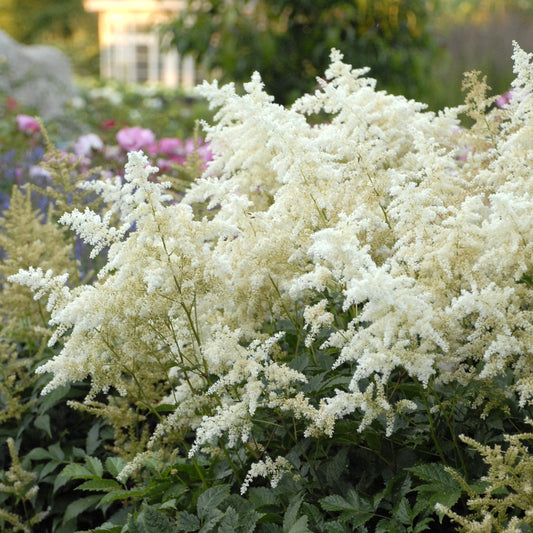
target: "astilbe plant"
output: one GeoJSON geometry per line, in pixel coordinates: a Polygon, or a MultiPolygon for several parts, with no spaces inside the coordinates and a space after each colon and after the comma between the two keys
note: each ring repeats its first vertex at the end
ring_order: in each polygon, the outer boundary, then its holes
{"type": "MultiPolygon", "coordinates": [[[[10,494],[19,502],[23,502],[26,506],[35,497],[38,491],[38,487],[36,483],[36,474],[25,470],[22,466],[16,450],[14,439],[8,438],[8,446],[12,464],[10,468],[0,479],[0,492],[10,494]]],[[[35,514],[28,519],[5,509],[0,509],[0,519],[4,520],[11,526],[13,531],[21,531],[25,533],[30,533],[36,525],[40,523],[46,516],[49,512],[43,511],[35,514]]]]}
{"type": "Polygon", "coordinates": [[[0,262],[0,274],[3,284],[0,296],[0,311],[2,315],[4,328],[11,331],[10,336],[16,338],[19,343],[33,342],[40,338],[44,339],[43,350],[50,335],[47,325],[49,318],[41,302],[35,300],[29,290],[8,282],[7,278],[22,268],[28,268],[36,263],[46,270],[51,269],[58,273],[76,273],[77,266],[73,256],[74,251],[67,241],[66,233],[47,214],[34,207],[29,190],[23,191],[14,186],[11,195],[10,204],[0,218],[0,246],[3,256],[0,262]]]}
{"type": "Polygon", "coordinates": [[[533,526],[533,456],[526,442],[533,439],[533,433],[525,433],[505,436],[507,443],[505,451],[500,445],[492,446],[482,445],[471,438],[463,436],[463,440],[483,456],[483,460],[488,466],[488,472],[482,479],[485,485],[482,494],[474,492],[465,480],[458,478],[469,496],[468,505],[470,512],[467,516],[461,516],[442,505],[438,505],[438,509],[446,514],[459,524],[459,530],[466,532],[485,532],[490,533],[494,531],[512,533],[527,530],[533,526]]]}
{"type": "MultiPolygon", "coordinates": [[[[65,209],[67,197],[87,201],[86,196],[76,195],[74,179],[76,162],[64,160],[50,165],[50,183],[54,174],[58,189],[62,183],[62,178],[68,180],[68,191],[47,189],[36,186],[13,186],[8,203],[0,217],[0,313],[2,318],[0,330],[0,420],[2,427],[0,438],[0,530],[21,531],[50,530],[62,521],[68,521],[68,497],[61,488],[63,484],[55,476],[59,467],[81,451],[88,433],[94,435],[86,426],[82,428],[73,427],[65,396],[72,398],[84,398],[84,387],[79,385],[56,390],[53,395],[41,397],[40,392],[49,377],[37,375],[34,369],[54,355],[55,349],[47,346],[52,332],[48,326],[54,304],[50,302],[49,308],[28,289],[9,281],[8,277],[23,268],[38,264],[46,271],[54,272],[65,281],[69,279],[76,284],[85,274],[72,233],[57,224],[56,208],[65,209]]],[[[83,418],[76,414],[76,423],[84,424],[83,418]]],[[[68,531],[74,531],[76,524],[71,521],[68,531]]],[[[54,150],[48,154],[52,158],[59,153],[54,150]]]]}
{"type": "MultiPolygon", "coordinates": [[[[437,387],[490,383],[509,373],[509,391],[526,411],[533,398],[531,301],[533,178],[532,168],[533,100],[532,56],[515,45],[513,99],[503,108],[493,108],[482,81],[468,77],[466,106],[435,114],[424,111],[424,105],[375,90],[375,81],[342,62],[342,55],[335,50],[319,90],[296,101],[290,110],[278,105],[265,92],[257,73],[239,97],[232,85],[203,84],[198,90],[218,110],[214,125],[204,125],[214,158],[179,203],[172,200],[164,184],[149,179],[155,171],[141,152],[130,152],[124,180],[88,181],[86,189],[100,194],[107,208],[101,213],[74,210],[60,219],[98,252],[106,249],[107,261],[94,283],[69,288],[64,278],[35,266],[9,278],[49,297],[50,325],[56,328],[50,343],[61,342],[61,352],[37,370],[53,376],[44,393],[66,383],[90,379],[89,407],[107,393],[110,404],[117,394],[151,424],[147,449],[154,450],[195,431],[189,454],[220,453],[232,461],[231,449],[256,459],[243,488],[258,474],[267,474],[279,481],[279,469],[291,471],[285,460],[267,455],[273,433],[257,431],[262,418],[292,416],[304,437],[332,437],[341,421],[353,419],[359,431],[383,426],[383,435],[392,436],[398,424],[426,408],[407,394],[413,384],[427,399],[437,387]],[[314,389],[298,354],[304,353],[322,371],[332,385],[314,389]],[[468,113],[475,124],[460,129],[459,113],[468,113]],[[194,215],[198,202],[209,210],[203,219],[194,215]],[[317,125],[313,116],[326,113],[328,120],[317,125]]],[[[466,408],[486,404],[486,396],[474,394],[466,408]]],[[[426,413],[447,412],[438,402],[426,413]]],[[[125,479],[145,455],[122,472],[125,479]]],[[[99,403],[99,412],[105,416],[105,404],[99,403]]]]}

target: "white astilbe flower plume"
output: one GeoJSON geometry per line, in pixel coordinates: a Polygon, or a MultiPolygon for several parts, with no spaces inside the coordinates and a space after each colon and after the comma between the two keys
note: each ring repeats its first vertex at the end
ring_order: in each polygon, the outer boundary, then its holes
{"type": "MultiPolygon", "coordinates": [[[[223,442],[235,447],[249,445],[258,414],[292,415],[304,425],[305,436],[332,435],[339,419],[356,416],[361,431],[380,418],[387,434],[393,433],[398,412],[408,417],[415,404],[391,394],[391,380],[398,377],[424,388],[435,381],[467,383],[473,380],[489,380],[505,372],[513,376],[509,394],[517,394],[523,407],[533,402],[533,319],[531,309],[533,282],[533,97],[532,56],[515,45],[513,99],[504,109],[490,109],[470,128],[459,128],[458,108],[437,114],[424,111],[425,105],[375,89],[375,81],[343,62],[341,53],[333,50],[329,67],[315,94],[302,96],[289,110],[277,104],[264,91],[259,74],[254,74],[241,97],[233,86],[204,83],[198,90],[217,111],[214,125],[204,125],[214,156],[200,179],[193,183],[180,202],[171,202],[165,185],[150,180],[152,169],[143,153],[130,153],[125,180],[99,181],[86,185],[108,204],[104,213],[74,211],[61,219],[97,251],[108,249],[107,262],[94,284],[68,289],[66,279],[31,269],[10,279],[30,286],[39,297],[48,295],[56,341],[63,334],[61,351],[38,370],[54,374],[46,392],[63,383],[91,378],[91,395],[114,389],[127,397],[144,388],[175,411],[160,421],[148,445],[153,450],[166,434],[196,431],[191,455],[223,442]],[[332,386],[316,389],[306,373],[319,365],[301,363],[317,354],[330,358],[323,377],[332,386]],[[308,116],[326,112],[329,121],[314,126],[308,116]],[[203,201],[209,210],[204,218],[195,215],[194,203],[203,201]]],[[[270,475],[275,482],[288,464],[265,456],[250,471],[243,488],[257,475],[270,475]]]]}

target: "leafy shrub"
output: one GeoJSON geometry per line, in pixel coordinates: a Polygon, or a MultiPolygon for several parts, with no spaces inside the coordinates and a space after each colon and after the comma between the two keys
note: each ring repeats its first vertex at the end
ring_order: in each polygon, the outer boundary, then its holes
{"type": "Polygon", "coordinates": [[[347,2],[336,0],[294,0],[289,4],[281,0],[256,1],[252,4],[243,0],[224,2],[216,0],[204,0],[200,3],[189,0],[179,14],[178,18],[164,28],[173,35],[173,43],[181,55],[190,54],[198,58],[198,62],[209,73],[215,72],[217,77],[225,81],[245,82],[254,70],[260,71],[267,90],[282,104],[292,103],[299,94],[311,90],[328,63],[328,55],[331,48],[340,48],[348,61],[369,66],[383,88],[415,98],[439,89],[427,72],[438,57],[437,41],[430,29],[432,23],[431,8],[428,3],[417,0],[383,0],[379,2],[347,2]]]}

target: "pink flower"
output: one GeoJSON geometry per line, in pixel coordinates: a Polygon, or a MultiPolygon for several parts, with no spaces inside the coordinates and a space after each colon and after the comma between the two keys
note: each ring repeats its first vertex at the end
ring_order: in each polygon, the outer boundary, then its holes
{"type": "Polygon", "coordinates": [[[158,147],[158,151],[160,154],[171,155],[177,155],[182,154],[183,150],[183,144],[181,140],[176,138],[164,138],[159,140],[158,147]]]}
{"type": "Polygon", "coordinates": [[[186,140],[185,145],[185,153],[188,155],[194,152],[195,150],[195,141],[192,139],[190,138],[186,140]]]}
{"type": "Polygon", "coordinates": [[[513,92],[514,91],[510,90],[496,98],[495,103],[497,107],[502,108],[506,105],[512,100],[513,96],[513,92]]]}
{"type": "Polygon", "coordinates": [[[188,155],[195,151],[198,153],[204,162],[208,162],[212,160],[212,152],[210,149],[210,144],[206,143],[201,139],[199,139],[195,147],[195,141],[192,139],[186,139],[185,150],[186,155],[188,155]]]}
{"type": "Polygon", "coordinates": [[[154,143],[155,139],[155,135],[151,130],[142,128],[138,126],[133,127],[126,127],[119,130],[116,136],[117,141],[122,148],[128,151],[140,150],[140,149],[148,146],[154,143]]]}
{"type": "Polygon", "coordinates": [[[104,144],[100,137],[93,133],[88,133],[90,134],[83,135],[78,138],[75,144],[75,153],[79,156],[89,156],[93,150],[96,151],[100,151],[104,148],[104,144]]]}
{"type": "Polygon", "coordinates": [[[213,159],[213,155],[209,144],[205,143],[207,144],[203,144],[198,147],[198,152],[204,162],[208,162],[212,160],[213,159]]]}
{"type": "Polygon", "coordinates": [[[15,120],[20,131],[27,133],[35,133],[40,131],[40,126],[38,122],[33,117],[22,114],[17,115],[15,120]]]}
{"type": "Polygon", "coordinates": [[[164,138],[147,147],[147,151],[149,155],[154,156],[160,155],[169,156],[172,158],[177,156],[183,159],[185,153],[184,152],[183,142],[179,139],[175,138],[164,138]]]}
{"type": "MultiPolygon", "coordinates": [[[[156,162],[157,167],[163,172],[167,172],[171,170],[172,170],[173,163],[175,163],[175,161],[168,160],[166,159],[158,158],[156,162]]],[[[178,163],[183,164],[183,160],[178,163]]]]}

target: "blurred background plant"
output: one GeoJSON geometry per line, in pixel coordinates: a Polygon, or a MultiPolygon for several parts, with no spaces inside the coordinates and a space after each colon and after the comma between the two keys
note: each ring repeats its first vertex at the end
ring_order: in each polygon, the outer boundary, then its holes
{"type": "MultiPolygon", "coordinates": [[[[199,79],[216,76],[225,81],[247,81],[254,70],[260,71],[270,93],[283,103],[289,102],[304,90],[314,90],[315,76],[324,71],[331,46],[339,49],[353,66],[371,66],[371,76],[378,80],[378,87],[426,102],[433,109],[460,104],[463,100],[460,90],[462,73],[474,69],[483,70],[496,94],[505,92],[512,77],[510,57],[512,38],[528,49],[533,48],[533,4],[528,0],[379,0],[329,1],[239,0],[231,2],[224,0],[187,0],[186,5],[177,18],[164,27],[173,34],[172,45],[182,53],[190,53],[197,57],[199,79]]],[[[43,3],[38,0],[0,0],[0,27],[18,41],[27,44],[50,44],[63,50],[71,60],[75,74],[82,79],[82,91],[95,85],[94,78],[98,78],[98,27],[96,14],[84,11],[82,0],[55,0],[43,3]]],[[[169,116],[165,112],[158,114],[159,119],[169,116]]]]}
{"type": "Polygon", "coordinates": [[[313,90],[316,83],[315,78],[327,65],[329,50],[333,47],[341,50],[350,64],[371,67],[370,75],[378,80],[378,88],[428,103],[433,110],[461,103],[460,84],[462,73],[475,68],[484,70],[496,92],[505,92],[512,77],[510,58],[512,38],[522,43],[526,49],[531,46],[533,5],[526,0],[436,0],[328,1],[240,0],[232,2],[221,0],[188,0],[186,9],[181,12],[179,18],[165,28],[173,33],[173,43],[180,52],[196,55],[203,75],[239,82],[246,81],[254,69],[260,72],[268,90],[281,103],[289,103],[301,92],[313,90]]]}
{"type": "Polygon", "coordinates": [[[87,13],[84,9],[82,0],[58,0],[43,2],[39,0],[0,0],[0,27],[18,42],[25,44],[43,44],[52,45],[60,49],[68,55],[77,74],[98,76],[99,55],[97,18],[95,14],[87,13]]]}
{"type": "Polygon", "coordinates": [[[282,0],[261,0],[253,3],[243,0],[228,2],[217,0],[188,1],[187,9],[181,12],[179,19],[168,26],[173,32],[173,42],[181,53],[195,54],[206,72],[225,81],[245,82],[253,70],[259,71],[268,91],[282,104],[291,103],[299,94],[314,89],[316,78],[327,66],[331,48],[340,49],[351,64],[372,67],[372,76],[380,80],[390,91],[419,99],[428,92],[428,86],[431,82],[428,70],[437,52],[437,41],[431,34],[430,13],[424,0],[374,2],[334,0],[300,0],[289,2],[282,0]]]}

